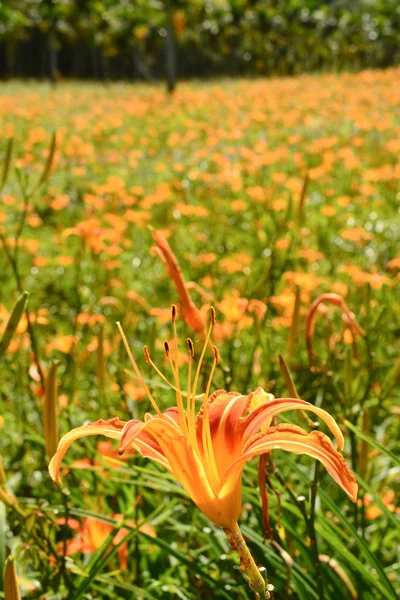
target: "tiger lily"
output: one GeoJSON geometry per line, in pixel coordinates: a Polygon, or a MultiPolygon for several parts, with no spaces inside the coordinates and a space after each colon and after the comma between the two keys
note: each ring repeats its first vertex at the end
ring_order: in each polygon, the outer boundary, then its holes
{"type": "MultiPolygon", "coordinates": [[[[172,359],[168,343],[164,342],[166,355],[172,371],[174,382],[169,381],[152,361],[146,347],[144,351],[146,360],[176,392],[176,405],[162,412],[146,384],[132,355],[122,328],[118,325],[132,365],[147,394],[156,414],[146,414],[144,422],[134,419],[124,423],[118,419],[100,420],[72,430],[62,438],[49,466],[51,477],[60,484],[60,463],[71,443],[81,437],[99,434],[120,440],[120,453],[133,448],[143,456],[154,460],[175,476],[198,507],[209,519],[226,531],[231,546],[239,553],[241,564],[257,597],[269,597],[264,580],[249,552],[237,524],[242,505],[241,477],[245,463],[253,457],[267,453],[275,449],[281,449],[314,457],[322,463],[333,478],[346,492],[352,501],[356,501],[357,483],[341,454],[344,442],[342,434],[334,419],[325,411],[297,398],[275,398],[260,388],[248,395],[220,390],[210,393],[212,378],[219,359],[218,352],[214,346],[214,359],[205,393],[196,395],[200,371],[215,319],[215,313],[211,308],[211,322],[196,369],[193,368],[193,342],[188,338],[189,361],[186,393],[181,389],[178,361],[172,359]],[[272,418],[287,410],[307,410],[316,414],[329,428],[337,439],[337,451],[328,436],[319,431],[308,433],[298,426],[287,424],[271,425],[272,418]],[[196,399],[201,399],[201,407],[196,416],[196,399]]],[[[173,307],[174,336],[176,341],[175,307],[173,307]]]]}

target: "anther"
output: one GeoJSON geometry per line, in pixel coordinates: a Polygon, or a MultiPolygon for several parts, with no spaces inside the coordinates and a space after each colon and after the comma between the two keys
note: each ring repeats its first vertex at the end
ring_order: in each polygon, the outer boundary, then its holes
{"type": "Polygon", "coordinates": [[[172,304],[171,309],[171,317],[172,323],[175,323],[177,315],[177,311],[176,306],[175,304],[172,304]]]}
{"type": "Polygon", "coordinates": [[[215,346],[213,346],[213,348],[215,359],[215,363],[218,364],[219,364],[219,352],[217,347],[215,346]]]}
{"type": "Polygon", "coordinates": [[[169,352],[170,350],[169,345],[167,341],[164,341],[164,347],[165,353],[167,358],[169,358],[169,352]]]}
{"type": "Polygon", "coordinates": [[[193,358],[194,356],[194,346],[192,340],[189,338],[187,338],[187,342],[188,350],[190,357],[193,358]]]}
{"type": "Polygon", "coordinates": [[[216,320],[216,315],[214,307],[210,307],[210,313],[211,323],[214,327],[216,320]]]}
{"type": "Polygon", "coordinates": [[[144,346],[143,349],[144,354],[146,362],[151,365],[151,361],[147,346],[144,346]]]}

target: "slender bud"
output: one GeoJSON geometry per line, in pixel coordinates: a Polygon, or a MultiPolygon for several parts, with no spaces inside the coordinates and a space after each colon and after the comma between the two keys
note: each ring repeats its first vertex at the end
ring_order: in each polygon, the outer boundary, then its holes
{"type": "Polygon", "coordinates": [[[7,145],[6,153],[3,165],[2,176],[0,182],[0,190],[2,190],[7,181],[10,168],[11,162],[13,143],[13,137],[9,137],[7,145]]]}
{"type": "Polygon", "coordinates": [[[293,357],[297,346],[300,330],[300,317],[301,295],[301,291],[299,286],[296,286],[295,301],[288,341],[288,349],[290,361],[293,357]]]}
{"type": "Polygon", "coordinates": [[[15,333],[20,320],[26,308],[27,300],[29,295],[26,290],[18,299],[14,307],[6,326],[2,336],[0,340],[0,357],[5,353],[15,333]]]}
{"type": "Polygon", "coordinates": [[[38,187],[43,183],[44,183],[49,179],[54,160],[55,153],[56,147],[56,134],[57,133],[53,132],[50,144],[49,152],[45,166],[41,177],[38,183],[38,187]]]}
{"type": "Polygon", "coordinates": [[[299,229],[302,224],[304,219],[304,206],[305,208],[307,190],[309,182],[309,176],[307,171],[304,178],[300,196],[298,205],[297,220],[297,225],[299,229]]]}
{"type": "Polygon", "coordinates": [[[290,396],[299,399],[299,396],[292,377],[288,367],[282,355],[279,353],[279,363],[280,369],[290,396]]]}
{"type": "Polygon", "coordinates": [[[48,374],[45,387],[45,392],[43,412],[43,422],[46,454],[51,458],[55,453],[57,449],[59,439],[57,407],[58,400],[57,387],[57,378],[56,373],[58,364],[56,361],[51,364],[48,374]]]}
{"type": "Polygon", "coordinates": [[[187,338],[187,342],[188,350],[190,357],[193,358],[194,356],[194,346],[192,340],[189,338],[187,338]]]}
{"type": "Polygon", "coordinates": [[[169,358],[169,354],[170,350],[169,345],[167,341],[164,341],[164,347],[165,353],[167,358],[169,358]]]}
{"type": "Polygon", "coordinates": [[[96,369],[96,372],[99,388],[102,394],[104,393],[106,381],[106,363],[104,349],[104,326],[102,323],[100,327],[97,340],[96,369]]]}
{"type": "MultiPolygon", "coordinates": [[[[369,448],[369,444],[365,440],[361,440],[359,448],[358,465],[357,471],[362,478],[365,478],[367,473],[369,462],[368,458],[369,448]]],[[[362,423],[362,430],[365,434],[369,435],[371,425],[370,412],[369,408],[365,407],[364,409],[362,423]]]]}
{"type": "Polygon", "coordinates": [[[151,361],[147,346],[144,346],[143,349],[144,354],[146,362],[151,365],[151,361]]]}
{"type": "Polygon", "coordinates": [[[14,559],[13,557],[8,557],[5,564],[4,575],[4,596],[5,600],[20,600],[20,596],[18,584],[17,575],[14,559]]]}
{"type": "Polygon", "coordinates": [[[2,457],[0,454],[0,487],[4,487],[6,484],[6,476],[5,471],[3,465],[2,457]]]}

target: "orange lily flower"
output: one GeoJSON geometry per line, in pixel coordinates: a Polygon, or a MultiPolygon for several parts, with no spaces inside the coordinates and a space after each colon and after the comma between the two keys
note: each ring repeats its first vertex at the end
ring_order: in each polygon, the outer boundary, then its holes
{"type": "Polygon", "coordinates": [[[154,253],[157,254],[163,263],[167,271],[169,276],[174,284],[181,300],[184,321],[197,333],[204,333],[204,323],[203,318],[199,310],[195,305],[189,293],[187,285],[183,277],[182,271],[176,258],[165,236],[160,231],[152,231],[153,238],[157,245],[150,250],[154,253]]]}
{"type": "MultiPolygon", "coordinates": [[[[152,404],[156,415],[147,414],[144,422],[134,419],[124,423],[118,419],[100,420],[72,430],[63,437],[49,467],[52,478],[60,484],[59,472],[62,458],[72,442],[80,437],[100,434],[120,440],[120,453],[133,448],[143,456],[153,459],[175,476],[195,503],[211,521],[225,529],[232,547],[238,551],[244,569],[255,591],[265,594],[265,583],[246,546],[237,524],[242,508],[241,478],[245,463],[253,457],[278,449],[309,455],[322,463],[333,478],[355,502],[357,494],[357,483],[340,452],[344,442],[342,434],[334,419],[325,411],[305,401],[294,398],[275,398],[260,388],[248,395],[220,390],[210,394],[211,381],[218,361],[218,351],[214,346],[214,361],[205,393],[197,396],[197,386],[204,355],[208,345],[215,318],[212,308],[212,319],[192,383],[193,343],[189,338],[188,391],[181,390],[178,363],[172,360],[167,342],[165,348],[175,383],[170,382],[153,363],[145,346],[144,351],[146,360],[176,392],[177,405],[162,412],[158,406],[139,371],[121,327],[120,331],[133,367],[152,404]],[[272,418],[287,410],[309,410],[325,422],[337,440],[337,451],[328,436],[319,431],[308,433],[300,427],[289,424],[270,426],[272,418]],[[202,405],[196,416],[196,402],[199,398],[202,405]]],[[[173,307],[174,336],[176,340],[175,307],[173,307]]]]}

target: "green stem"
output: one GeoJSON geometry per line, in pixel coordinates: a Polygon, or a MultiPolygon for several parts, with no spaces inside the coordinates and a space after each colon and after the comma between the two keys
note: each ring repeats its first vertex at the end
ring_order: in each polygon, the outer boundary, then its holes
{"type": "Polygon", "coordinates": [[[313,557],[319,596],[320,600],[324,600],[324,588],[318,549],[318,542],[315,527],[315,509],[318,484],[318,472],[319,464],[316,460],[315,464],[314,477],[311,486],[310,514],[307,520],[308,533],[309,535],[313,557]]]}
{"type": "Polygon", "coordinates": [[[256,599],[259,600],[262,598],[270,598],[270,595],[266,588],[266,583],[249,550],[238,525],[236,523],[232,529],[225,529],[225,532],[232,550],[238,554],[240,559],[240,567],[246,575],[250,588],[254,591],[256,599]]]}

